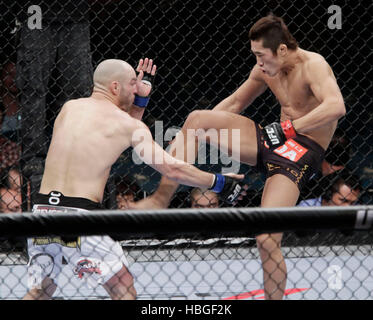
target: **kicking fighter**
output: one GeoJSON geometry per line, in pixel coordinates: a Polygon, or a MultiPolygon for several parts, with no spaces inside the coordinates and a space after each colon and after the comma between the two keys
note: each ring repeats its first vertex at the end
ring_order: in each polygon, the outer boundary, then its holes
{"type": "MultiPolygon", "coordinates": [[[[319,168],[337,125],[338,119],[345,115],[344,101],[332,69],[320,54],[301,49],[282,19],[271,14],[258,20],[250,29],[251,49],[257,60],[247,80],[233,93],[222,101],[211,110],[199,110],[191,112],[183,125],[181,133],[176,136],[170,152],[177,155],[177,148],[185,148],[185,154],[195,151],[197,143],[193,144],[190,140],[188,149],[185,139],[188,129],[201,129],[195,140],[206,139],[210,144],[232,153],[236,160],[254,166],[266,174],[266,180],[262,196],[261,207],[288,207],[295,206],[301,189],[319,168]],[[281,105],[280,121],[262,126],[239,114],[269,87],[281,105]],[[228,130],[229,138],[220,140],[205,134],[209,129],[228,130]],[[240,129],[240,154],[234,154],[234,138],[233,129],[240,129]]],[[[280,247],[283,234],[261,234],[256,237],[262,263],[265,295],[266,299],[282,299],[285,290],[287,274],[286,265],[280,247]]],[[[153,195],[135,204],[133,208],[166,208],[178,186],[176,183],[163,176],[160,185],[153,195]]]]}

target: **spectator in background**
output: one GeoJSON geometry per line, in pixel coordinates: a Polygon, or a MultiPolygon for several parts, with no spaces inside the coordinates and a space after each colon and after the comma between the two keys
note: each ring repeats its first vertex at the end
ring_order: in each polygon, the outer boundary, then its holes
{"type": "MultiPolygon", "coordinates": [[[[6,137],[1,134],[0,135],[0,173],[2,173],[8,168],[19,164],[20,155],[21,153],[21,149],[19,145],[13,141],[6,137]]],[[[2,126],[3,120],[4,109],[2,105],[0,107],[0,127],[2,126]]]]}
{"type": "Polygon", "coordinates": [[[17,141],[19,125],[18,120],[18,105],[16,96],[18,92],[15,82],[15,77],[16,71],[14,62],[7,60],[2,67],[0,74],[0,94],[1,98],[0,121],[0,173],[3,179],[3,185],[0,190],[0,208],[1,212],[21,212],[22,197],[21,196],[21,182],[19,170],[14,166],[18,166],[21,152],[21,149],[17,141]]]}
{"type": "Polygon", "coordinates": [[[1,184],[0,191],[0,208],[1,212],[5,213],[10,212],[22,212],[21,205],[22,205],[21,186],[22,180],[21,175],[17,167],[10,167],[5,170],[2,174],[1,184]]]}
{"type": "Polygon", "coordinates": [[[22,173],[30,179],[32,195],[39,190],[44,166],[44,162],[49,144],[51,128],[53,127],[53,119],[46,118],[46,99],[49,87],[52,71],[57,71],[58,75],[53,83],[59,90],[56,103],[56,115],[67,100],[90,96],[92,88],[92,68],[90,44],[89,2],[84,0],[80,1],[67,0],[37,1],[22,0],[17,2],[19,6],[18,19],[21,24],[19,32],[19,44],[17,50],[16,81],[19,91],[19,103],[21,111],[22,167],[22,173]],[[41,19],[37,25],[36,11],[34,11],[35,24],[30,27],[28,10],[31,6],[41,9],[41,19]]]}
{"type": "Polygon", "coordinates": [[[116,182],[116,196],[117,208],[120,210],[124,210],[129,209],[131,204],[133,204],[136,200],[136,196],[139,191],[139,187],[136,184],[125,179],[118,178],[116,182]]]}
{"type": "Polygon", "coordinates": [[[359,179],[348,171],[344,169],[337,174],[332,181],[331,186],[325,189],[324,193],[320,197],[301,201],[298,206],[306,207],[309,206],[347,206],[356,204],[359,198],[361,191],[361,185],[359,179]]]}
{"type": "Polygon", "coordinates": [[[3,184],[5,187],[14,191],[19,192],[21,191],[22,179],[19,169],[16,167],[9,167],[5,172],[4,170],[3,184]]]}
{"type": "Polygon", "coordinates": [[[18,90],[15,84],[16,68],[15,63],[11,61],[7,61],[3,66],[1,73],[1,85],[0,89],[1,95],[1,101],[4,112],[3,113],[3,118],[1,128],[1,134],[13,141],[16,142],[18,138],[17,131],[20,127],[19,118],[18,120],[19,112],[17,97],[18,90]]]}
{"type": "Polygon", "coordinates": [[[0,188],[0,209],[1,213],[15,213],[22,212],[21,207],[22,202],[21,193],[17,191],[7,188],[0,188]]]}
{"type": "Polygon", "coordinates": [[[190,196],[191,208],[218,208],[219,206],[219,198],[218,194],[210,190],[203,190],[199,188],[195,188],[190,192],[190,196]]]}

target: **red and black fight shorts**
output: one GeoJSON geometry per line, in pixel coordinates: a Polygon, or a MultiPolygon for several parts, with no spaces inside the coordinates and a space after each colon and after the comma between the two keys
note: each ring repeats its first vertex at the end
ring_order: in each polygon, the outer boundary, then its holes
{"type": "Polygon", "coordinates": [[[257,163],[256,168],[268,178],[276,174],[280,174],[284,175],[294,182],[300,191],[310,178],[320,170],[322,162],[324,158],[325,151],[321,146],[311,139],[303,135],[297,134],[296,138],[288,139],[285,144],[271,151],[269,149],[264,138],[263,128],[257,123],[256,127],[258,150],[257,163]]]}

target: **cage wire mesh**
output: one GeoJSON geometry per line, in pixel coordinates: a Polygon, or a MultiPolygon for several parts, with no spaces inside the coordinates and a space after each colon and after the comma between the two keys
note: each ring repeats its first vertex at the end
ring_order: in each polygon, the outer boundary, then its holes
{"type": "MultiPolygon", "coordinates": [[[[64,102],[70,99],[89,95],[92,87],[92,71],[102,59],[117,58],[125,60],[134,66],[141,57],[149,57],[154,59],[158,69],[150,102],[143,119],[165,149],[168,144],[163,135],[167,129],[181,126],[190,112],[197,109],[210,109],[234,91],[247,77],[256,61],[250,50],[248,30],[255,21],[270,12],[282,17],[301,48],[322,54],[333,69],[345,101],[347,113],[339,122],[339,128],[326,156],[329,164],[344,167],[342,178],[361,190],[356,203],[372,205],[372,66],[371,1],[346,1],[314,3],[301,1],[220,1],[163,0],[157,1],[28,1],[1,1],[1,94],[1,208],[2,212],[30,211],[34,194],[38,191],[55,118],[64,102]],[[341,9],[341,24],[336,26],[330,23],[336,6],[341,9]],[[40,11],[42,19],[36,17],[40,11]],[[157,131],[160,126],[165,131],[157,131]]],[[[249,292],[247,283],[260,273],[260,267],[251,269],[246,266],[258,258],[252,240],[214,240],[203,242],[185,239],[173,244],[161,243],[158,248],[155,240],[149,244],[123,242],[123,246],[140,272],[147,279],[139,290],[139,296],[162,297],[192,296],[198,293],[200,298],[217,297],[221,298],[249,292]],[[222,272],[204,280],[204,271],[195,277],[198,281],[189,284],[186,275],[193,272],[194,261],[208,265],[210,260],[222,265],[222,272]],[[183,263],[189,263],[179,280],[165,280],[172,288],[171,293],[162,289],[163,280],[157,280],[157,272],[166,277],[170,273],[166,268],[174,268],[183,263]],[[203,282],[207,288],[214,287],[214,281],[223,283],[223,289],[196,290],[203,282]],[[240,261],[241,265],[234,270],[223,261],[240,261]],[[239,287],[229,288],[230,281],[222,276],[228,273],[239,287]],[[180,283],[189,288],[180,292],[180,283]],[[148,266],[157,270],[149,274],[148,266]],[[193,249],[179,248],[182,244],[193,249]],[[155,291],[146,291],[153,286],[155,291]]],[[[346,238],[330,233],[326,240],[319,235],[314,238],[288,236],[283,241],[287,259],[309,259],[296,277],[300,280],[307,273],[313,273],[316,279],[318,274],[324,274],[328,267],[324,262],[314,265],[310,258],[333,256],[342,265],[351,263],[362,272],[359,284],[343,288],[345,298],[369,298],[370,272],[366,266],[370,259],[370,235],[360,234],[346,238]],[[327,241],[321,247],[320,240],[327,241]]],[[[149,167],[133,163],[132,150],[126,150],[114,165],[105,192],[104,206],[109,209],[126,209],[126,201],[138,200],[155,191],[161,176],[149,167]]],[[[22,243],[13,239],[3,239],[1,267],[9,271],[2,276],[1,293],[3,298],[15,298],[23,294],[26,271],[12,273],[12,269],[23,268],[28,258],[22,243]]],[[[242,113],[258,123],[266,124],[279,120],[280,107],[274,95],[268,90],[242,113]]],[[[249,186],[248,195],[238,206],[258,207],[265,178],[248,166],[240,164],[240,170],[249,186]]],[[[322,197],[330,201],[333,187],[341,175],[337,174],[308,184],[299,200],[322,197]]],[[[170,208],[189,207],[207,201],[206,206],[215,207],[217,199],[199,194],[196,199],[191,197],[190,188],[180,187],[173,198],[170,208]]],[[[209,164],[208,159],[206,164],[197,164],[199,168],[217,171],[228,164],[209,164]]],[[[356,280],[350,265],[342,277],[352,281],[356,280]]],[[[257,280],[251,290],[261,289],[261,282],[257,280]]],[[[341,290],[335,292],[327,298],[339,298],[341,290]]],[[[321,287],[320,292],[311,298],[324,298],[321,287]]],[[[97,293],[97,297],[104,297],[103,293],[97,293]]]]}
{"type": "MultiPolygon", "coordinates": [[[[195,237],[175,238],[170,240],[142,239],[120,241],[130,266],[130,270],[135,280],[134,284],[139,300],[187,299],[260,300],[264,298],[262,266],[255,239],[251,237],[217,237],[204,239],[197,235],[195,237]]],[[[371,267],[372,259],[372,232],[331,233],[321,232],[307,234],[285,233],[282,245],[282,251],[285,258],[288,276],[284,299],[331,300],[335,299],[350,300],[361,300],[370,299],[373,284],[371,267]]],[[[28,260],[27,253],[15,245],[14,241],[7,241],[8,246],[2,245],[2,250],[7,249],[0,257],[1,287],[1,299],[22,299],[29,287],[29,274],[26,265],[28,260]]],[[[79,278],[78,271],[65,263],[59,276],[55,281],[58,287],[52,298],[57,300],[90,299],[106,300],[111,298],[102,286],[93,286],[83,278],[79,278]]]]}

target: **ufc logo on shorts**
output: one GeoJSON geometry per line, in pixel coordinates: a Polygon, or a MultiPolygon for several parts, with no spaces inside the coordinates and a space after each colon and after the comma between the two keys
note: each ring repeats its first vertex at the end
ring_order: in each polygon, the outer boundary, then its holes
{"type": "Polygon", "coordinates": [[[270,140],[273,145],[279,144],[280,142],[278,138],[274,133],[274,129],[270,128],[267,128],[266,131],[268,136],[270,140]]]}
{"type": "Polygon", "coordinates": [[[278,148],[274,150],[275,153],[294,162],[296,162],[309,150],[296,142],[292,139],[290,139],[285,142],[285,144],[278,148]]]}
{"type": "Polygon", "coordinates": [[[58,205],[60,203],[60,199],[61,193],[57,192],[52,192],[51,191],[50,196],[48,200],[49,204],[54,205],[58,205]]]}

